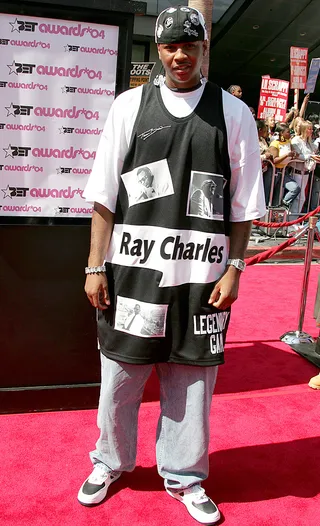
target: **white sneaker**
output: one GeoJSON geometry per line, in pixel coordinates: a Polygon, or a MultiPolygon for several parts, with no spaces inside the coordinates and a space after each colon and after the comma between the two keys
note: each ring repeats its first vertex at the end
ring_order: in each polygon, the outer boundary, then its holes
{"type": "Polygon", "coordinates": [[[197,484],[181,491],[173,491],[166,488],[166,490],[169,495],[183,503],[192,517],[199,522],[203,524],[212,524],[220,520],[220,513],[217,506],[215,504],[206,494],[204,489],[198,484],[197,484]]]}
{"type": "Polygon", "coordinates": [[[106,496],[109,487],[111,483],[117,480],[120,476],[122,472],[116,473],[108,473],[105,469],[103,463],[99,463],[94,466],[93,472],[91,474],[82,485],[78,493],[78,499],[81,504],[87,506],[99,504],[106,496]]]}

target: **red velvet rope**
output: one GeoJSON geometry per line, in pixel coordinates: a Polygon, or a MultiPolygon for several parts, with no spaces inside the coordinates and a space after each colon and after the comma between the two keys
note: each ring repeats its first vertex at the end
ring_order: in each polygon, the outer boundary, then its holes
{"type": "Polygon", "coordinates": [[[296,240],[296,238],[295,237],[291,237],[281,244],[265,251],[261,253],[255,255],[245,260],[247,266],[262,262],[264,261],[293,244],[296,240]]]}
{"type": "Polygon", "coordinates": [[[319,213],[320,213],[320,206],[314,210],[299,218],[295,220],[287,222],[279,223],[273,222],[269,223],[265,222],[261,222],[256,220],[253,221],[253,224],[257,226],[264,227],[277,228],[295,225],[296,224],[301,223],[310,217],[311,217],[319,213]]]}

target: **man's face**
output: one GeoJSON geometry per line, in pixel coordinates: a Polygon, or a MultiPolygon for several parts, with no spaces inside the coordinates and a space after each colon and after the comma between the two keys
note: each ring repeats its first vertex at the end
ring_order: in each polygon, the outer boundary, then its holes
{"type": "Polygon", "coordinates": [[[162,63],[166,73],[166,82],[169,88],[182,88],[186,89],[194,87],[200,81],[200,70],[203,58],[207,49],[207,41],[198,41],[194,42],[190,42],[165,44],[158,44],[158,49],[159,57],[162,63]]]}
{"type": "Polygon", "coordinates": [[[140,312],[140,306],[139,305],[135,305],[134,310],[135,314],[141,313],[140,312]]]}
{"type": "Polygon", "coordinates": [[[240,86],[236,86],[232,94],[236,97],[240,99],[242,98],[242,90],[240,86]]]}
{"type": "Polygon", "coordinates": [[[137,176],[138,182],[147,188],[149,188],[150,187],[152,183],[152,179],[149,173],[145,171],[141,171],[137,176]]]}

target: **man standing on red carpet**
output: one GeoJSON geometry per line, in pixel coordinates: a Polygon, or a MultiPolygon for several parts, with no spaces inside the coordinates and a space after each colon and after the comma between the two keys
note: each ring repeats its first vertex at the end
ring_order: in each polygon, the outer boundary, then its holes
{"type": "Polygon", "coordinates": [[[96,505],[105,498],[110,484],[118,479],[123,471],[131,471],[135,468],[138,412],[145,384],[155,365],[160,382],[161,415],[158,423],[156,445],[157,465],[168,495],[184,504],[194,519],[205,524],[217,522],[221,515],[200,484],[208,477],[209,418],[218,365],[224,363],[224,345],[231,305],[237,299],[240,276],[245,267],[243,259],[253,220],[264,215],[265,210],[258,139],[255,125],[248,106],[202,77],[200,67],[208,45],[205,24],[201,12],[187,6],[169,7],[159,15],[156,24],[156,42],[165,75],[156,82],[127,91],[116,99],[110,111],[99,146],[92,173],[85,191],[86,200],[94,202],[90,251],[85,290],[92,305],[98,309],[98,336],[101,350],[102,378],[98,413],[99,439],[90,455],[94,469],[79,491],[78,499],[82,505],[96,505]],[[154,184],[160,190],[149,194],[142,200],[136,198],[137,173],[145,166],[152,172],[154,184]],[[210,215],[202,207],[193,207],[191,198],[207,182],[215,188],[210,215]],[[139,308],[139,330],[134,329],[137,304],[139,308]]]}

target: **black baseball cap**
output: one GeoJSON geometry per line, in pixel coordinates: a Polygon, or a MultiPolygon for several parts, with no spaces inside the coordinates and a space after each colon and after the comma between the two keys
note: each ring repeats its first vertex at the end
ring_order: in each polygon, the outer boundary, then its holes
{"type": "Polygon", "coordinates": [[[155,42],[158,44],[165,44],[185,42],[202,41],[207,40],[208,37],[204,18],[201,12],[194,8],[187,6],[179,5],[175,7],[169,7],[160,13],[157,19],[155,29],[155,42]]]}

